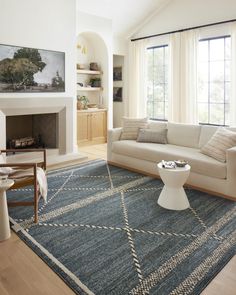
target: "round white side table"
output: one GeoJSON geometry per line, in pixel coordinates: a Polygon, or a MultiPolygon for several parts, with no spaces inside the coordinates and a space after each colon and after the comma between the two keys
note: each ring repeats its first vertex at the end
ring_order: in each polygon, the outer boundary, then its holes
{"type": "Polygon", "coordinates": [[[14,183],[14,181],[9,179],[0,182],[0,241],[6,240],[6,239],[10,238],[11,235],[10,230],[9,220],[7,203],[6,196],[6,190],[8,190],[14,183]]]}
{"type": "Polygon", "coordinates": [[[189,208],[190,205],[188,199],[184,190],[183,186],[187,179],[190,173],[191,168],[189,164],[184,167],[177,167],[173,169],[162,168],[162,164],[161,162],[157,165],[158,167],[159,174],[164,184],[165,184],[158,199],[158,204],[163,207],[167,209],[176,210],[183,210],[189,208]]]}

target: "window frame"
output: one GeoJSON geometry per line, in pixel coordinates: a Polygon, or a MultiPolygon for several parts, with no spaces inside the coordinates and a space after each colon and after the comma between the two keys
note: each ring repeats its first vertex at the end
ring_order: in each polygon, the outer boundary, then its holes
{"type": "MultiPolygon", "coordinates": [[[[201,125],[217,126],[227,127],[230,126],[225,124],[226,121],[226,105],[230,105],[230,102],[226,103],[226,84],[227,82],[231,83],[233,81],[226,81],[225,78],[226,77],[225,72],[225,62],[230,60],[226,59],[225,46],[226,38],[231,38],[231,35],[227,34],[226,35],[222,35],[213,37],[202,38],[198,40],[198,43],[206,41],[208,42],[208,55],[207,59],[208,69],[208,80],[207,78],[208,90],[207,105],[208,109],[207,114],[208,121],[209,122],[205,123],[199,121],[198,124],[201,125]],[[222,81],[224,86],[224,96],[223,98],[224,102],[222,103],[211,102],[210,99],[211,92],[210,89],[210,84],[212,83],[210,79],[211,77],[210,64],[211,66],[210,53],[210,41],[214,40],[218,40],[216,39],[224,39],[224,80],[222,81]],[[223,122],[224,124],[218,124],[210,123],[210,108],[211,104],[216,104],[223,105],[224,107],[224,111],[223,116],[224,114],[223,122]]],[[[199,101],[197,96],[197,106],[199,106],[199,101]]],[[[230,61],[231,63],[231,58],[230,61]]],[[[199,64],[199,59],[198,62],[199,64]]],[[[198,78],[199,80],[199,75],[198,78]]]]}
{"type": "MultiPolygon", "coordinates": [[[[165,110],[166,104],[166,99],[165,101],[166,93],[166,88],[164,85],[164,99],[163,104],[164,102],[164,107],[163,120],[162,118],[158,118],[150,117],[149,120],[158,121],[163,121],[167,122],[168,120],[167,115],[165,110]]],[[[154,55],[154,50],[159,48],[163,48],[164,50],[164,56],[163,60],[165,60],[166,55],[166,51],[165,48],[168,48],[169,50],[169,44],[165,44],[167,43],[160,45],[155,45],[147,47],[146,50],[148,53],[148,50],[152,50],[154,55]]],[[[164,81],[166,80],[165,71],[164,72],[164,81]]],[[[153,59],[153,72],[154,70],[154,57],[153,59]]],[[[153,84],[153,91],[154,89],[154,78],[152,82],[153,84]]],[[[148,98],[147,99],[146,103],[146,107],[147,109],[148,98]]],[[[162,84],[170,84],[165,82],[162,84]]],[[[165,66],[165,63],[163,63],[163,66],[165,66]]],[[[153,104],[154,104],[154,100],[153,99],[153,104]]],[[[153,105],[153,110],[154,108],[154,106],[153,105]]],[[[154,97],[154,94],[153,95],[154,97]]]]}

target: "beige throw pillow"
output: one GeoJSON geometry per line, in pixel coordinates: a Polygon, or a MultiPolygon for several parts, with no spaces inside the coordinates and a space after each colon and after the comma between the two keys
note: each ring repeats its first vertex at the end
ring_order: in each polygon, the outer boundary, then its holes
{"type": "Polygon", "coordinates": [[[0,176],[8,175],[12,173],[13,171],[14,170],[10,167],[1,167],[0,170],[0,176]]]}
{"type": "Polygon", "coordinates": [[[236,132],[231,131],[224,128],[219,128],[212,137],[207,143],[207,144],[202,147],[201,152],[221,162],[226,162],[226,150],[234,146],[236,146],[236,132]]]}
{"type": "Polygon", "coordinates": [[[139,129],[147,128],[148,124],[147,122],[147,118],[138,119],[134,118],[123,118],[123,129],[121,135],[120,140],[136,140],[138,135],[139,129]]]}
{"type": "Polygon", "coordinates": [[[148,129],[140,129],[139,132],[137,140],[137,142],[145,142],[156,143],[167,144],[167,129],[164,129],[159,131],[148,129]]]}

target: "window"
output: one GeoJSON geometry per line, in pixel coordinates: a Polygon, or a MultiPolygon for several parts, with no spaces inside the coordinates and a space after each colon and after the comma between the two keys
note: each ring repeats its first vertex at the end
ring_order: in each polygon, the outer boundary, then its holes
{"type": "Polygon", "coordinates": [[[230,92],[230,85],[231,77],[230,73],[231,61],[231,40],[230,36],[218,37],[220,38],[204,39],[199,41],[198,77],[198,92],[197,96],[198,106],[198,117],[199,123],[205,124],[222,125],[229,125],[229,114],[230,92]]]}
{"type": "Polygon", "coordinates": [[[167,44],[162,46],[152,47],[147,49],[147,61],[148,65],[147,74],[147,115],[150,119],[159,120],[167,120],[168,104],[168,48],[167,44]]]}

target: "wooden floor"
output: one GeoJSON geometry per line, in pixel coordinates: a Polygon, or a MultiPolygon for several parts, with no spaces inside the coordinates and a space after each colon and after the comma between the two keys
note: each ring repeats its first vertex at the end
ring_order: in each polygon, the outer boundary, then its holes
{"type": "MultiPolygon", "coordinates": [[[[66,295],[75,294],[71,290],[45,263],[12,232],[12,235],[10,239],[0,243],[0,294],[3,295],[51,295],[66,295]]],[[[201,295],[236,295],[236,255],[207,287],[201,295]]],[[[80,151],[87,155],[89,160],[100,158],[106,159],[106,145],[101,145],[86,147],[81,147],[80,151]]]]}

